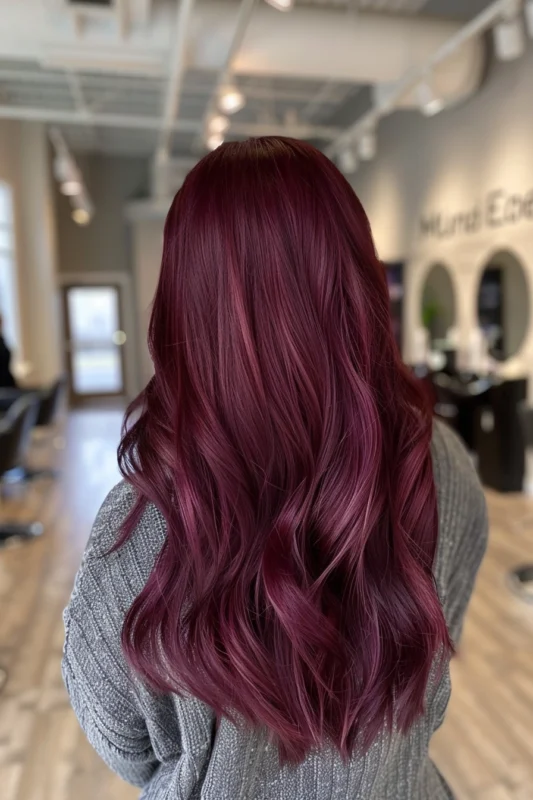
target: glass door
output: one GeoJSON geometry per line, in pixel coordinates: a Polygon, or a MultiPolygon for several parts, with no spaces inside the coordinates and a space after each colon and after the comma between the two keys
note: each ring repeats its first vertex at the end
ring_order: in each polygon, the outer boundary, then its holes
{"type": "Polygon", "coordinates": [[[127,338],[120,326],[120,296],[118,286],[66,286],[64,290],[67,349],[70,377],[71,392],[73,399],[122,395],[124,391],[124,367],[122,347],[127,338]]]}

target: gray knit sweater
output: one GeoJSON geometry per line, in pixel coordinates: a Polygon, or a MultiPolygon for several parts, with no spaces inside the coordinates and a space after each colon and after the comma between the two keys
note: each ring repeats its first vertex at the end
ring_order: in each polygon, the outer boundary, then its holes
{"type": "MultiPolygon", "coordinates": [[[[155,507],[149,507],[133,537],[117,552],[105,556],[133,501],[133,489],[124,482],[113,488],[98,515],[75,584],[73,595],[64,616],[66,631],[63,671],[71,702],[88,739],[109,767],[129,782],[143,788],[142,800],[439,800],[453,796],[427,754],[430,737],[443,720],[450,693],[449,671],[428,689],[426,713],[407,736],[395,732],[378,738],[364,757],[355,757],[345,765],[337,753],[329,748],[310,754],[300,766],[279,766],[278,756],[262,731],[245,732],[224,719],[215,734],[213,712],[194,697],[156,696],[131,677],[121,651],[120,634],[125,613],[146,581],[165,536],[165,523],[155,507]]],[[[434,471],[438,490],[440,530],[435,577],[453,639],[458,640],[463,617],[486,544],[486,512],[483,494],[469,458],[454,435],[436,423],[433,444],[434,471]]]]}

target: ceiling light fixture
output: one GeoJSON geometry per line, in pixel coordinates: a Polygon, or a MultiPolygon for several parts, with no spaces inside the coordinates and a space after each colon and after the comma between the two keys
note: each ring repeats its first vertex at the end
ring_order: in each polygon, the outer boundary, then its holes
{"type": "Polygon", "coordinates": [[[227,117],[220,115],[216,115],[210,119],[208,126],[210,133],[214,133],[223,134],[227,131],[230,125],[230,121],[227,117]]]}
{"type": "Polygon", "coordinates": [[[495,25],[493,29],[493,36],[496,55],[499,60],[504,61],[509,61],[514,60],[522,56],[525,51],[525,35],[524,24],[521,13],[522,5],[521,0],[510,0],[507,11],[503,15],[502,20],[495,25]]]}
{"type": "Polygon", "coordinates": [[[358,142],[358,153],[361,160],[366,161],[370,161],[375,157],[377,150],[377,140],[375,130],[367,130],[361,137],[358,142]]]}
{"type": "Polygon", "coordinates": [[[356,156],[352,148],[347,148],[339,153],[338,162],[339,167],[344,174],[350,175],[356,172],[358,164],[356,156]]]}
{"type": "Polygon", "coordinates": [[[277,10],[284,12],[290,11],[294,6],[294,0],[265,0],[268,4],[277,10]]]}
{"type": "Polygon", "coordinates": [[[222,111],[228,114],[234,114],[244,107],[246,99],[243,93],[235,86],[227,87],[221,92],[219,99],[219,106],[222,111]]]}
{"type": "Polygon", "coordinates": [[[67,180],[61,183],[59,188],[62,194],[68,196],[73,196],[79,194],[83,189],[83,185],[80,180],[70,179],[72,180],[67,180]]]}
{"type": "Polygon", "coordinates": [[[417,88],[417,97],[421,112],[426,116],[430,117],[436,115],[444,109],[445,105],[444,100],[435,93],[431,85],[428,81],[423,81],[417,88]]]}
{"type": "Polygon", "coordinates": [[[213,133],[207,137],[206,144],[209,150],[213,151],[223,144],[224,140],[224,136],[219,133],[213,133]]]}
{"type": "Polygon", "coordinates": [[[94,207],[84,187],[82,190],[79,194],[71,196],[70,200],[72,208],[71,215],[72,219],[79,225],[84,226],[88,225],[91,221],[94,213],[94,207]]]}
{"type": "Polygon", "coordinates": [[[58,183],[61,193],[70,198],[72,219],[79,225],[87,225],[92,219],[94,212],[94,207],[83,181],[83,176],[76,162],[69,149],[61,132],[58,128],[52,127],[49,131],[49,136],[54,148],[55,154],[53,165],[54,176],[58,183]]]}
{"type": "Polygon", "coordinates": [[[71,213],[72,218],[77,224],[81,226],[85,226],[89,224],[91,220],[91,214],[87,209],[83,208],[74,208],[71,213]]]}
{"type": "Polygon", "coordinates": [[[526,0],[524,8],[525,14],[526,25],[529,37],[533,39],[533,0],[526,0]]]}

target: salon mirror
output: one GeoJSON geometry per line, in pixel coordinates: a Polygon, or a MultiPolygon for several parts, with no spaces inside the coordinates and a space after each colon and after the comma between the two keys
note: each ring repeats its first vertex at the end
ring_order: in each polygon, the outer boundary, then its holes
{"type": "Polygon", "coordinates": [[[529,325],[529,290],[526,275],[522,264],[512,252],[503,250],[495,254],[486,265],[482,273],[478,289],[477,306],[479,326],[486,338],[490,356],[499,361],[504,361],[517,354],[523,344],[529,325]]]}
{"type": "Polygon", "coordinates": [[[427,329],[431,348],[437,350],[444,349],[447,338],[456,321],[456,308],[454,287],[448,269],[442,264],[438,263],[432,266],[426,276],[423,289],[421,314],[423,326],[427,329]]]}

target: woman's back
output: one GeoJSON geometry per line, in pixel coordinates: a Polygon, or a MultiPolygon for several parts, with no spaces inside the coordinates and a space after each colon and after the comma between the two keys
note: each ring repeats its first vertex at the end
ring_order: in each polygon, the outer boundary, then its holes
{"type": "MultiPolygon", "coordinates": [[[[280,767],[276,750],[269,743],[266,731],[241,731],[224,718],[218,727],[212,710],[192,697],[158,696],[136,682],[132,684],[121,648],[120,635],[126,611],[144,586],[165,538],[165,521],[154,506],[148,507],[135,533],[120,551],[107,555],[133,502],[134,490],[123,482],[112,491],[98,516],[78,578],[73,598],[65,616],[67,635],[63,671],[74,708],[93,746],[113,770],[130,782],[144,787],[143,800],[179,798],[210,800],[436,800],[452,796],[428,756],[429,739],[442,722],[450,694],[449,667],[435,683],[430,682],[425,713],[407,735],[383,733],[364,756],[354,756],[346,765],[332,748],[308,755],[302,765],[280,767]]],[[[452,637],[457,642],[474,579],[486,545],[486,512],[483,494],[467,453],[451,431],[436,422],[432,449],[438,495],[440,534],[434,575],[452,637]]]]}
{"type": "Polygon", "coordinates": [[[481,491],[459,448],[441,431],[433,435],[432,409],[424,389],[402,362],[392,334],[387,283],[363,209],[349,184],[326,157],[310,146],[292,140],[274,138],[225,145],[201,161],[188,175],[167,216],[161,272],[148,335],[155,375],[131,407],[118,455],[126,482],[108,502],[94,532],[101,558],[86,557],[70,613],[65,672],[74,703],[89,734],[135,783],[149,783],[148,797],[271,797],[320,798],[338,780],[333,796],[383,796],[392,780],[398,798],[398,768],[408,759],[409,792],[435,792],[419,781],[439,780],[426,759],[427,741],[446,704],[445,676],[454,634],[483,544],[481,491]],[[97,717],[90,697],[110,695],[97,717]],[[84,643],[94,631],[92,655],[84,643]],[[441,491],[440,533],[436,491],[441,491]],[[474,554],[471,570],[463,548],[474,554]]]}

